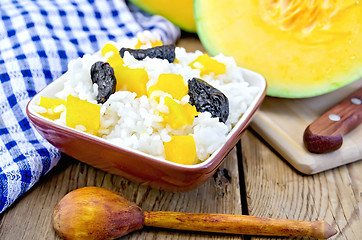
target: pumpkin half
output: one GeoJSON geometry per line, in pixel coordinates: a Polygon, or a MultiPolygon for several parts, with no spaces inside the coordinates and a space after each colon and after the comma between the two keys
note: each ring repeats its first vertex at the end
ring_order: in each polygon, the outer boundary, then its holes
{"type": "Polygon", "coordinates": [[[196,27],[194,19],[193,6],[193,0],[171,0],[173,1],[167,0],[129,0],[134,4],[143,10],[151,14],[155,14],[160,15],[164,17],[185,31],[192,32],[196,32],[196,27]]]}
{"type": "Polygon", "coordinates": [[[206,50],[212,55],[220,53],[234,57],[239,65],[262,74],[266,79],[268,84],[267,95],[288,98],[299,98],[317,96],[334,90],[350,83],[362,77],[362,2],[345,0],[317,0],[313,1],[287,0],[195,0],[194,5],[195,20],[199,37],[206,50]]]}

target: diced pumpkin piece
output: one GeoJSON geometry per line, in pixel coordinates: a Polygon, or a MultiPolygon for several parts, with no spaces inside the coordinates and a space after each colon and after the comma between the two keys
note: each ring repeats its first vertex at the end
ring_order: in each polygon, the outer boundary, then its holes
{"type": "Polygon", "coordinates": [[[164,100],[165,100],[165,104],[168,108],[169,109],[169,113],[165,114],[163,114],[164,123],[168,124],[169,125],[174,129],[178,129],[184,126],[193,124],[194,118],[194,117],[198,115],[198,113],[196,110],[195,106],[193,106],[188,103],[184,105],[182,105],[178,103],[171,98],[169,97],[165,97],[164,100]]]}
{"type": "MultiPolygon", "coordinates": [[[[153,40],[155,41],[151,41],[151,47],[162,46],[163,44],[164,43],[160,40],[153,40]]],[[[140,49],[141,47],[142,46],[146,44],[147,43],[143,42],[139,39],[138,38],[138,42],[135,46],[135,49],[140,49]]]]}
{"type": "Polygon", "coordinates": [[[40,115],[41,115],[52,120],[59,119],[62,111],[57,112],[56,113],[54,109],[59,106],[63,104],[64,106],[66,105],[66,101],[62,99],[53,98],[45,97],[41,96],[39,106],[43,107],[48,110],[47,111],[46,113],[40,113],[40,115]]]}
{"type": "Polygon", "coordinates": [[[147,87],[146,85],[149,80],[148,74],[147,73],[145,69],[138,68],[136,69],[130,69],[132,68],[122,66],[114,69],[115,76],[117,81],[116,91],[122,90],[127,91],[134,92],[136,93],[138,97],[140,97],[147,94],[147,87]]]}
{"type": "Polygon", "coordinates": [[[166,156],[166,160],[177,163],[187,165],[197,164],[196,151],[196,147],[194,139],[192,135],[182,135],[180,136],[173,136],[171,137],[171,141],[167,142],[164,143],[165,154],[166,156]]]}
{"type": "Polygon", "coordinates": [[[56,108],[54,107],[58,106],[62,104],[65,105],[66,103],[66,101],[62,99],[57,98],[53,98],[45,97],[41,96],[40,100],[40,104],[39,105],[47,109],[52,108],[56,108]]]}
{"type": "Polygon", "coordinates": [[[174,99],[181,100],[188,92],[188,88],[184,81],[182,76],[170,73],[166,73],[168,74],[160,74],[158,81],[155,85],[151,86],[148,90],[148,95],[149,97],[151,93],[156,90],[160,90],[164,92],[169,93],[174,99]]]}
{"type": "Polygon", "coordinates": [[[186,113],[186,115],[187,115],[189,119],[188,122],[191,122],[188,124],[192,124],[195,116],[197,116],[199,113],[196,108],[197,107],[188,103],[184,105],[183,104],[183,108],[186,113]]]}
{"type": "Polygon", "coordinates": [[[120,55],[119,51],[117,48],[117,47],[110,43],[106,43],[108,44],[105,44],[101,51],[103,56],[107,56],[105,55],[109,52],[113,52],[113,54],[112,56],[108,58],[107,62],[114,68],[115,68],[124,64],[124,62],[120,55]]]}
{"type": "Polygon", "coordinates": [[[67,98],[66,110],[67,108],[66,117],[66,125],[73,128],[77,128],[78,125],[84,126],[88,133],[94,134],[98,131],[100,124],[100,111],[101,107],[99,105],[91,103],[85,100],[81,100],[80,98],[69,95],[67,98]]]}
{"type": "Polygon", "coordinates": [[[207,54],[203,54],[203,55],[198,56],[194,61],[189,64],[190,67],[194,69],[198,69],[201,71],[200,75],[203,76],[203,75],[207,75],[213,72],[216,75],[220,74],[224,74],[226,70],[226,68],[225,64],[221,63],[216,60],[212,58],[208,55],[207,54]]]}
{"type": "Polygon", "coordinates": [[[103,47],[102,51],[102,55],[105,56],[109,52],[113,52],[112,56],[108,58],[107,62],[110,64],[113,69],[116,79],[117,83],[116,87],[116,91],[122,90],[134,92],[136,93],[138,97],[142,96],[147,94],[147,88],[146,84],[149,79],[147,72],[143,69],[132,69],[123,65],[124,63],[123,59],[122,59],[118,50],[114,45],[108,43],[103,47]]]}

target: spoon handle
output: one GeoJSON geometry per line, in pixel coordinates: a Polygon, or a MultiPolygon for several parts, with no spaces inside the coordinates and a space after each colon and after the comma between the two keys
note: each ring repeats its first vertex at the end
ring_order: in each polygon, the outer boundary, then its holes
{"type": "Polygon", "coordinates": [[[263,218],[244,215],[213,214],[191,213],[166,212],[158,211],[154,212],[150,211],[144,211],[144,226],[150,226],[164,228],[184,230],[199,231],[212,232],[254,235],[281,236],[290,236],[311,237],[323,239],[327,239],[337,233],[335,229],[327,223],[323,221],[313,221],[313,222],[282,219],[263,218]]]}
{"type": "Polygon", "coordinates": [[[324,153],[334,151],[341,147],[343,140],[343,136],[354,129],[356,127],[362,122],[362,87],[355,91],[346,98],[325,113],[319,118],[309,125],[306,129],[303,136],[304,143],[308,151],[315,153],[324,153]]]}

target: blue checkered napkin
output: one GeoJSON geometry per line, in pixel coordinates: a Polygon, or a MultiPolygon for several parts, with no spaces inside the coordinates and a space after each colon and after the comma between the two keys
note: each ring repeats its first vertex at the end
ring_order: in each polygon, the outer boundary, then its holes
{"type": "Polygon", "coordinates": [[[151,16],[139,10],[134,6],[121,0],[1,0],[0,9],[0,79],[1,83],[0,92],[0,147],[0,213],[2,212],[31,187],[45,174],[56,165],[60,158],[60,152],[40,136],[30,125],[25,112],[26,105],[31,97],[67,70],[67,65],[70,60],[81,56],[85,53],[92,53],[97,51],[109,40],[118,41],[125,37],[134,37],[140,31],[147,30],[159,33],[164,43],[167,44],[176,41],[180,34],[180,30],[160,16],[151,16]]]}

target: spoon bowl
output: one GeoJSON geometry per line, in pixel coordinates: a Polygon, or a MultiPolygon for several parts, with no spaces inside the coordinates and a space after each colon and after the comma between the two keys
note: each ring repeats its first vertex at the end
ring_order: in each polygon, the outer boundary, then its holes
{"type": "Polygon", "coordinates": [[[88,240],[95,239],[114,239],[120,237],[143,227],[143,211],[135,203],[131,202],[120,195],[108,189],[96,187],[86,187],[72,191],[62,198],[55,208],[53,215],[53,225],[55,230],[58,235],[65,239],[84,239],[88,240]]]}

